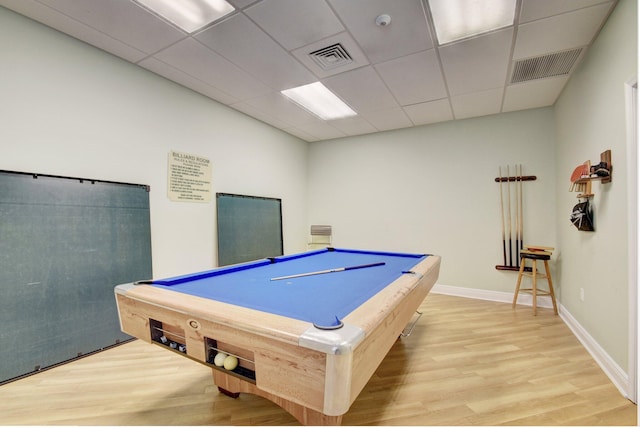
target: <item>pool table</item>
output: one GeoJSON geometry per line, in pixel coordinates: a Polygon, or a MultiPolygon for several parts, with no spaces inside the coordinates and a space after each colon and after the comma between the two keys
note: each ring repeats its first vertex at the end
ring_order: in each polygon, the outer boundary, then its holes
{"type": "Polygon", "coordinates": [[[170,278],[118,285],[115,290],[121,329],[127,334],[168,349],[211,367],[215,384],[226,394],[251,393],[267,398],[283,408],[305,425],[338,425],[387,353],[406,327],[438,278],[441,257],[433,255],[327,248],[218,268],[213,270],[170,278]],[[225,369],[215,357],[220,354],[234,356],[239,365],[231,370],[225,369]]]}

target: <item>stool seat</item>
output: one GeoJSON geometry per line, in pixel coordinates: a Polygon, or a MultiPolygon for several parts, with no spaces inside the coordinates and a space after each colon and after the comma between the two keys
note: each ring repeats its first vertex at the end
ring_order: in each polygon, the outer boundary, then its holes
{"type": "Polygon", "coordinates": [[[519,292],[525,292],[532,295],[533,314],[537,316],[537,297],[549,295],[551,298],[555,314],[558,315],[558,313],[552,281],[548,263],[551,258],[553,247],[525,246],[520,253],[520,267],[512,307],[515,308],[519,292]],[[537,286],[537,278],[546,278],[548,283],[548,290],[539,290],[537,286]],[[532,277],[532,284],[531,288],[521,288],[521,285],[523,276],[532,277]],[[545,274],[538,274],[537,263],[540,259],[544,264],[545,270],[545,274]],[[526,260],[530,260],[532,264],[530,273],[525,271],[526,260]]]}
{"type": "Polygon", "coordinates": [[[521,254],[521,258],[523,258],[535,260],[550,260],[551,256],[547,254],[538,254],[532,253],[530,254],[521,254]]]}

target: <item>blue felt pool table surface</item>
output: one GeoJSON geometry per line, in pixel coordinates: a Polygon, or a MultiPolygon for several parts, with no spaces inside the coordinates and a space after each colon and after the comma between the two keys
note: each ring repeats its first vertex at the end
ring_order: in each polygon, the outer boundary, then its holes
{"type": "Polygon", "coordinates": [[[153,281],[153,286],[195,296],[271,313],[326,326],[334,324],[336,319],[340,320],[402,275],[410,274],[411,269],[429,255],[328,248],[289,256],[283,256],[219,268],[213,270],[153,281]],[[384,263],[378,266],[278,280],[272,280],[278,277],[376,263],[384,263]]]}

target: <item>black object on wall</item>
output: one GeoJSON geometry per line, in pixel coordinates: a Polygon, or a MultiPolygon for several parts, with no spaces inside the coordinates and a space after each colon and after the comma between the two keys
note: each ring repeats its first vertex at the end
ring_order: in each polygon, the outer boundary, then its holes
{"type": "Polygon", "coordinates": [[[0,326],[0,383],[23,376],[108,347],[131,338],[120,331],[113,289],[115,285],[152,276],[150,223],[148,186],[17,172],[0,171],[0,326]]]}
{"type": "Polygon", "coordinates": [[[222,266],[265,258],[283,255],[282,214],[280,199],[222,193],[216,193],[217,205],[218,265],[222,266]]]}

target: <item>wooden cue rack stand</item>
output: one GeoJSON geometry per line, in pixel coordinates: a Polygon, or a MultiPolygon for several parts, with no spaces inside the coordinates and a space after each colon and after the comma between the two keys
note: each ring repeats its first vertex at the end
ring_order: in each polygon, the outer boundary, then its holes
{"type": "MultiPolygon", "coordinates": [[[[515,248],[513,248],[513,242],[511,232],[511,197],[509,196],[507,201],[509,217],[509,241],[506,240],[505,231],[506,223],[504,218],[505,206],[504,208],[502,183],[507,183],[508,187],[510,182],[516,182],[516,188],[519,181],[521,187],[523,182],[538,180],[536,175],[522,175],[522,165],[520,165],[520,175],[517,175],[517,165],[516,168],[516,176],[509,175],[496,177],[494,181],[500,184],[501,200],[503,256],[503,264],[494,266],[496,270],[509,271],[519,271],[520,267],[520,251],[523,247],[523,236],[522,232],[523,226],[522,188],[520,187],[519,197],[516,189],[516,231],[515,248]],[[509,243],[507,254],[507,242],[509,243]],[[518,216],[518,208],[520,212],[518,216]]],[[[525,271],[531,271],[531,267],[525,267],[525,271]]]]}

